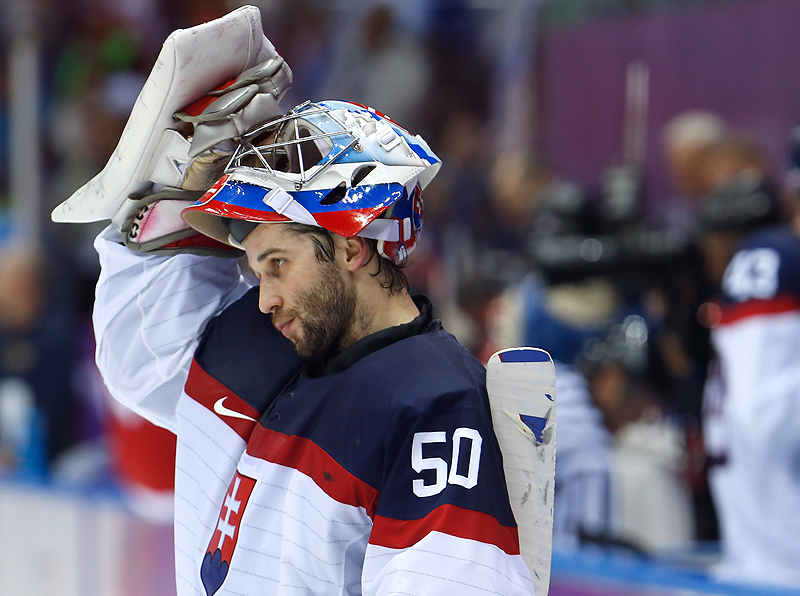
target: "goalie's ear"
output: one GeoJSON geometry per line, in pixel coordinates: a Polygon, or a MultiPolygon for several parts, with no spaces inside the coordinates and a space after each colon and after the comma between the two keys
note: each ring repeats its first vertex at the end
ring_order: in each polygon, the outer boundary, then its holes
{"type": "Polygon", "coordinates": [[[368,240],[360,236],[344,237],[337,235],[342,248],[337,252],[342,255],[343,264],[347,271],[355,272],[363,268],[370,260],[371,253],[368,240]]]}

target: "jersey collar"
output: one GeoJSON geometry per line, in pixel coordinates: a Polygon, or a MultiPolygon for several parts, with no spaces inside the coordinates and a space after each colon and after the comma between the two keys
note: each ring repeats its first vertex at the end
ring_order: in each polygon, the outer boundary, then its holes
{"type": "Polygon", "coordinates": [[[345,371],[362,358],[368,355],[403,339],[424,333],[438,331],[443,329],[441,321],[432,317],[433,307],[431,301],[424,295],[420,294],[412,297],[421,314],[410,322],[382,330],[360,339],[342,351],[334,354],[330,357],[309,361],[300,377],[315,378],[345,371]]]}

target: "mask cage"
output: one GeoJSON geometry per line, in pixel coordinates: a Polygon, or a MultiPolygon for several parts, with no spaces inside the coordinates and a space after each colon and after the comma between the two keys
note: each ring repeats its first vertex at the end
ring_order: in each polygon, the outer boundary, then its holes
{"type": "Polygon", "coordinates": [[[245,167],[266,169],[271,175],[292,181],[298,190],[332,164],[350,148],[360,149],[358,139],[329,108],[307,101],[280,118],[261,125],[244,135],[226,168],[226,172],[238,167],[245,167]],[[326,128],[335,130],[322,130],[315,122],[326,128]]]}

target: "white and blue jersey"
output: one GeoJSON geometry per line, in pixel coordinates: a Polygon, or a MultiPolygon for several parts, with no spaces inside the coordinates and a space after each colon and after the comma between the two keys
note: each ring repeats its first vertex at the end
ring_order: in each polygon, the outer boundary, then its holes
{"type": "Polygon", "coordinates": [[[725,559],[723,574],[730,578],[783,583],[800,586],[800,496],[800,328],[800,238],[788,227],[777,227],[751,234],[741,245],[725,271],[719,321],[711,334],[718,361],[718,373],[710,375],[706,390],[704,426],[709,453],[717,464],[709,475],[719,516],[725,559]]]}
{"type": "Polygon", "coordinates": [[[517,530],[508,500],[500,452],[492,428],[483,367],[430,317],[430,303],[418,302],[422,314],[415,321],[362,339],[320,368],[307,367],[257,307],[257,292],[242,281],[235,262],[187,255],[172,257],[139,256],[114,243],[113,231],[106,231],[96,242],[103,266],[95,312],[98,364],[114,396],[177,434],[175,514],[176,579],[179,595],[334,594],[534,594],[531,577],[520,555],[517,530]]]}

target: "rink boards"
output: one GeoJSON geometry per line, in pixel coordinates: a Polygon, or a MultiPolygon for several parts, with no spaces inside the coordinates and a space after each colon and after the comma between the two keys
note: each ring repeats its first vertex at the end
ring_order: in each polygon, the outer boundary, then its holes
{"type": "Polygon", "coordinates": [[[702,569],[713,559],[714,544],[691,551],[672,552],[668,558],[673,562],[668,564],[666,555],[662,560],[644,557],[630,553],[592,547],[577,551],[553,552],[550,591],[548,596],[780,596],[800,596],[800,591],[775,587],[749,586],[716,582],[702,569]]]}
{"type": "MultiPolygon", "coordinates": [[[[27,596],[55,593],[65,596],[171,596],[174,592],[172,548],[172,531],[170,525],[145,523],[126,509],[120,497],[111,491],[97,493],[60,489],[0,480],[0,594],[27,596]]],[[[590,548],[577,551],[553,553],[549,596],[800,596],[800,590],[772,589],[715,583],[698,568],[710,559],[707,553],[673,553],[672,561],[680,559],[680,563],[669,564],[627,553],[590,548]]]]}

